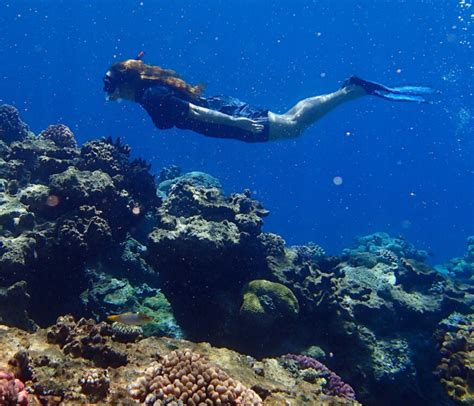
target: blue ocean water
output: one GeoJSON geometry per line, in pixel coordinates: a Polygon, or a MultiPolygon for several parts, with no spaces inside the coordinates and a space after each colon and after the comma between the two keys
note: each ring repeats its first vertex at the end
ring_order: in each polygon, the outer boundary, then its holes
{"type": "Polygon", "coordinates": [[[474,147],[473,120],[474,62],[472,57],[473,11],[468,0],[448,1],[331,1],[249,0],[192,2],[182,0],[167,2],[146,0],[110,1],[14,1],[0,2],[0,102],[15,105],[36,134],[54,122],[68,124],[80,142],[104,136],[120,137],[133,148],[134,154],[152,162],[155,172],[165,165],[177,164],[184,170],[202,170],[218,177],[228,192],[249,188],[272,213],[266,221],[266,229],[281,234],[290,245],[314,241],[336,254],[356,236],[381,230],[400,236],[433,253],[432,263],[463,254],[467,236],[474,234],[474,147]],[[433,86],[443,92],[433,105],[392,103],[369,97],[342,106],[309,129],[302,137],[287,142],[251,144],[209,138],[183,130],[156,130],[145,111],[133,103],[106,103],[101,80],[111,63],[134,57],[140,50],[146,51],[145,62],[176,70],[190,83],[206,83],[206,94],[227,94],[276,112],[284,112],[301,98],[333,91],[351,74],[392,85],[416,84],[433,86]],[[342,177],[342,185],[335,185],[334,177],[342,177]]]}

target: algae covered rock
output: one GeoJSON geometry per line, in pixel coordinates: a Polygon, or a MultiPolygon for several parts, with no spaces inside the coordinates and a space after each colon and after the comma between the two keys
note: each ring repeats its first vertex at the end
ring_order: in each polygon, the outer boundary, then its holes
{"type": "Polygon", "coordinates": [[[108,174],[99,170],[91,171],[80,171],[73,167],[69,167],[66,171],[51,176],[50,183],[50,187],[52,192],[65,202],[78,206],[82,204],[92,204],[101,202],[102,199],[113,196],[115,188],[112,180],[108,174]]]}
{"type": "Polygon", "coordinates": [[[24,139],[28,134],[28,127],[20,118],[18,110],[14,107],[10,105],[2,104],[0,107],[0,140],[9,143],[13,141],[20,140],[24,139]]]}
{"type": "Polygon", "coordinates": [[[243,302],[240,311],[241,316],[250,323],[264,327],[269,327],[276,323],[297,317],[299,313],[299,306],[297,298],[289,288],[279,283],[271,282],[267,280],[253,280],[246,285],[243,292],[243,302]]]}

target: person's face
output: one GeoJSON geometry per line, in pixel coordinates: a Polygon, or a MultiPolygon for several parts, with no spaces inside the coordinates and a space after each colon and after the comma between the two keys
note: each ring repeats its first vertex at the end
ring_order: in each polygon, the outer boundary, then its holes
{"type": "Polygon", "coordinates": [[[117,74],[110,70],[106,72],[106,73],[103,79],[104,84],[104,88],[103,90],[107,93],[106,98],[109,101],[114,101],[122,99],[135,100],[135,90],[133,86],[121,80],[120,79],[117,74]]]}

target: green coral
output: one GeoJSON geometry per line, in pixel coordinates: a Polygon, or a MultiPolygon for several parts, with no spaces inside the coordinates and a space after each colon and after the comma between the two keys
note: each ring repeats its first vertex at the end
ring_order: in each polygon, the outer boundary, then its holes
{"type": "Polygon", "coordinates": [[[244,287],[243,296],[243,302],[240,311],[241,315],[248,321],[263,326],[268,327],[279,321],[294,318],[299,314],[299,304],[297,298],[289,288],[281,284],[264,280],[253,280],[244,287]]]}

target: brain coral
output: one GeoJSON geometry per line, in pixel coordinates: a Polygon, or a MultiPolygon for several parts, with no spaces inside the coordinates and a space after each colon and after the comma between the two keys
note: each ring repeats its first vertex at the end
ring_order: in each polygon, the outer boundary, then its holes
{"type": "Polygon", "coordinates": [[[262,400],[257,394],[229,376],[217,367],[212,365],[200,355],[188,349],[172,351],[158,363],[145,370],[145,374],[132,384],[130,390],[131,396],[147,405],[161,406],[170,404],[194,406],[200,405],[253,406],[262,406],[262,400]]]}
{"type": "Polygon", "coordinates": [[[45,130],[41,132],[39,136],[49,140],[53,141],[56,146],[60,147],[75,148],[77,147],[77,143],[74,135],[70,128],[65,125],[61,124],[53,125],[48,126],[45,130]]]}
{"type": "Polygon", "coordinates": [[[246,285],[243,292],[243,302],[240,311],[241,315],[247,320],[265,326],[269,326],[278,321],[297,316],[299,312],[299,305],[297,299],[291,290],[284,285],[266,280],[253,280],[246,285]]]}

